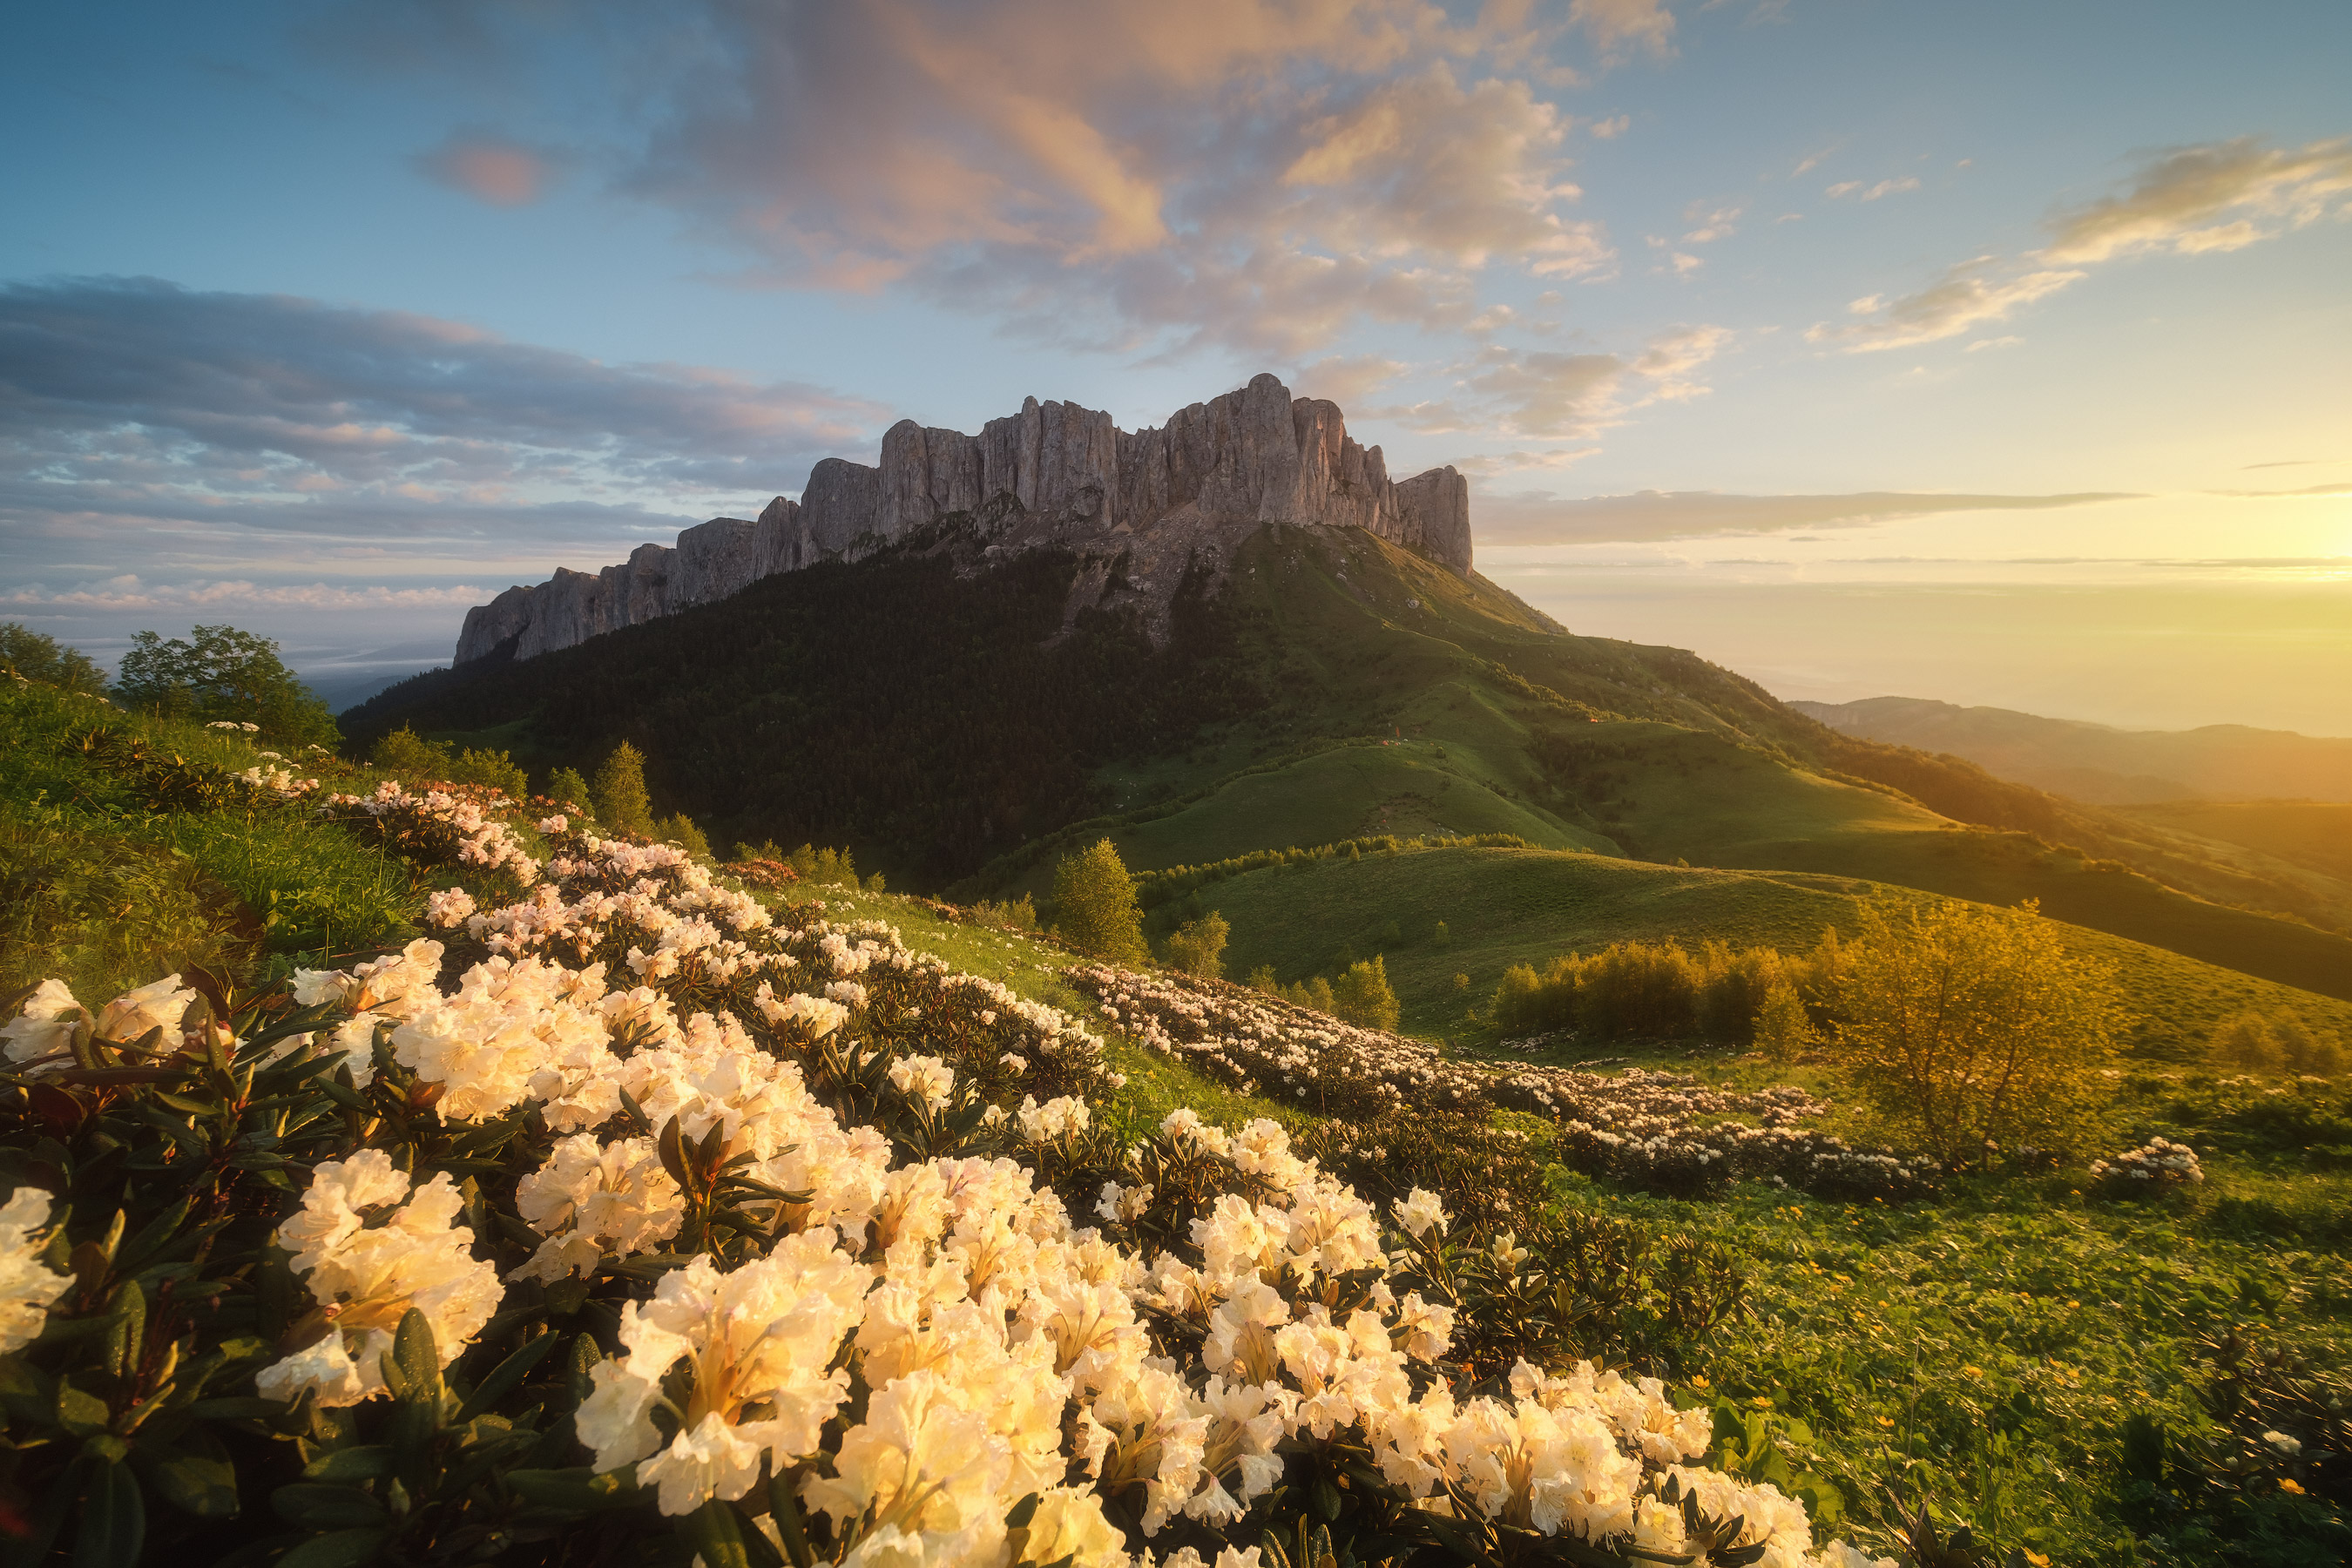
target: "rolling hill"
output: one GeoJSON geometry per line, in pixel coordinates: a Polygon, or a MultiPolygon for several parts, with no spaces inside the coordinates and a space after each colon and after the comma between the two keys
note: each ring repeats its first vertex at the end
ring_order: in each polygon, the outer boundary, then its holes
{"type": "MultiPolygon", "coordinates": [[[[1045,889],[1059,848],[1107,833],[1138,869],[1376,833],[1509,833],[1574,858],[1859,879],[2000,903],[2037,897],[2060,920],[2310,992],[2352,997],[2352,940],[2180,889],[2195,878],[2144,860],[2150,825],[2102,816],[1965,763],[1841,734],[1685,651],[1572,635],[1498,588],[1360,530],[1268,525],[1245,540],[1219,572],[1188,574],[1156,645],[1131,616],[1065,613],[1081,563],[1048,548],[998,561],[955,519],[866,560],[768,577],[730,597],[519,663],[487,660],[403,683],[344,717],[357,745],[404,722],[436,737],[509,747],[529,767],[588,766],[624,737],[647,752],[663,808],[688,811],[715,838],[845,843],[900,884],[990,895],[1045,889]]],[[[2165,854],[2204,876],[2250,879],[2174,836],[2165,854]]]]}
{"type": "Polygon", "coordinates": [[[2180,731],[2129,731],[2089,722],[2048,718],[1992,707],[1967,707],[1921,699],[1884,697],[1841,704],[1798,701],[1790,706],[1847,734],[1966,758],[2000,777],[2098,805],[2123,805],[2189,799],[2305,799],[2352,803],[2352,739],[2319,738],[2235,725],[2217,725],[2180,731]]]}

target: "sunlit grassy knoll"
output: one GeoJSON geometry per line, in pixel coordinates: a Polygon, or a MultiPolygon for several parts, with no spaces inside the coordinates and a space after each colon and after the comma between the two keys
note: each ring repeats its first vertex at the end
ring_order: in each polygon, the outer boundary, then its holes
{"type": "Polygon", "coordinates": [[[0,870],[5,879],[5,926],[0,928],[0,991],[56,975],[82,994],[104,995],[177,969],[202,964],[240,976],[294,953],[369,950],[405,931],[422,897],[408,870],[298,804],[224,810],[151,811],[132,779],[73,749],[71,742],[102,724],[145,741],[157,756],[237,771],[257,764],[259,748],[246,737],[135,715],[38,686],[12,684],[0,691],[0,870]]]}
{"type": "MultiPolygon", "coordinates": [[[[1210,884],[1157,914],[1160,924],[1211,908],[1234,924],[1226,967],[1237,976],[1268,963],[1285,982],[1333,972],[1343,952],[1361,958],[1381,951],[1409,1031],[1432,1036],[1469,1034],[1468,1006],[1486,1004],[1506,969],[1631,938],[1810,949],[1830,924],[1851,935],[1855,901],[1873,889],[1864,881],[1801,872],[1685,868],[1570,852],[1448,847],[1318,860],[1303,868],[1265,869],[1210,884]],[[1449,929],[1441,945],[1434,930],[1441,920],[1449,929]]],[[[2068,943],[2112,961],[2144,1022],[2135,1042],[2151,1053],[2176,1058],[2194,1054],[2215,1022],[2243,1008],[2297,1008],[2340,1029],[2352,1029],[2352,1005],[2078,926],[2066,931],[2068,943]]]]}

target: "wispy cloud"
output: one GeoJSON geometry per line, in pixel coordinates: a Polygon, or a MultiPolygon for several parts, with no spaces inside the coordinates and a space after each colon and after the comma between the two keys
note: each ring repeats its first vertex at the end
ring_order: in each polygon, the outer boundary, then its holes
{"type": "Polygon", "coordinates": [[[2129,492],[2084,492],[2046,495],[2012,495],[1879,491],[1814,495],[1779,495],[1643,491],[1634,494],[1570,499],[1550,494],[1481,495],[1478,531],[1482,545],[1624,542],[1725,535],[1777,533],[1798,528],[1843,528],[1944,513],[2061,509],[2139,498],[2129,492]]]}
{"type": "Polygon", "coordinates": [[[1853,196],[1864,203],[1878,201],[1885,196],[1919,190],[1922,182],[1916,176],[1902,176],[1884,179],[1870,184],[1860,181],[1845,181],[1826,187],[1826,195],[1834,200],[1853,196]]]}
{"type": "MultiPolygon", "coordinates": [[[[2157,253],[2193,256],[2234,250],[2352,211],[2352,137],[2316,142],[2292,150],[2242,139],[2169,150],[2147,157],[2125,192],[2058,212],[2050,221],[2051,244],[2020,257],[1984,256],[1958,264],[1925,289],[1891,300],[1876,294],[1853,303],[1849,312],[1859,320],[1812,326],[1807,336],[1855,353],[1903,348],[1959,336],[1979,326],[2008,321],[2014,312],[2084,279],[2093,268],[2126,258],[2157,253]]],[[[1891,182],[1866,188],[1851,182],[1831,188],[1832,195],[1860,191],[1864,201],[1888,191],[1891,182]]]]}
{"type": "Polygon", "coordinates": [[[436,147],[416,157],[416,165],[426,176],[493,206],[512,207],[530,205],[542,197],[567,161],[562,154],[484,132],[457,132],[436,147]]]}
{"type": "Polygon", "coordinates": [[[1700,374],[1735,339],[1734,331],[1723,326],[1702,325],[1676,328],[1654,337],[1638,353],[1570,353],[1491,346],[1456,368],[1454,392],[1449,396],[1410,405],[1370,408],[1365,412],[1425,432],[1475,432],[1550,439],[1586,439],[1621,424],[1633,410],[1661,403],[1685,401],[1708,394],[1700,374]]]}

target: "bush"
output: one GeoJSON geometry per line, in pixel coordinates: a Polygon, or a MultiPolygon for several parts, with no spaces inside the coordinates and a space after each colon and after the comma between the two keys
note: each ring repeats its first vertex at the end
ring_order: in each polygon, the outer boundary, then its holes
{"type": "Polygon", "coordinates": [[[1061,858],[1055,869],[1056,924],[1063,940],[1081,952],[1112,963],[1138,965],[1148,959],[1132,881],[1112,842],[1107,837],[1083,851],[1061,858]]]}
{"type": "Polygon", "coordinates": [[[2340,1037],[2323,1026],[2315,1026],[2292,1009],[2269,1014],[2250,1009],[2222,1020],[2208,1037],[2207,1053],[2216,1062],[2250,1071],[2271,1072],[2284,1071],[2329,1078],[2343,1070],[2345,1052],[2340,1037]]]}
{"type": "Polygon", "coordinates": [[[1393,1029],[1399,1018],[1399,1003],[1386,974],[1383,958],[1379,955],[1352,963],[1331,987],[1333,1011],[1343,1019],[1367,1028],[1393,1029]]]}
{"type": "Polygon", "coordinates": [[[1272,964],[1261,964],[1250,972],[1246,982],[1251,989],[1271,995],[1281,995],[1282,990],[1272,964]]]}
{"type": "Polygon", "coordinates": [[[1768,989],[1752,1023],[1753,1044],[1774,1062],[1787,1063],[1819,1047],[1821,1040],[1810,1020],[1804,1003],[1794,986],[1784,980],[1768,989]]]}
{"type": "Polygon", "coordinates": [[[1215,910],[1185,923],[1168,939],[1168,964],[1182,972],[1205,978],[1221,978],[1223,973],[1223,955],[1230,931],[1229,923],[1215,910]]]}
{"type": "Polygon", "coordinates": [[[2100,1073],[2114,1058],[2116,1038],[2127,1021],[2111,965],[2068,953],[2033,903],[2005,910],[1949,901],[1905,907],[1882,898],[1864,905],[1862,941],[1846,955],[1835,1040],[1843,1071],[1876,1109],[1885,1126],[1951,1164],[1975,1163],[2027,1142],[2073,1155],[2092,1133],[2105,1093],[2100,1073]]]}
{"type": "Polygon", "coordinates": [[[530,795],[528,776],[512,760],[507,751],[467,748],[460,753],[447,776],[451,782],[476,784],[498,790],[511,799],[520,802],[530,795]]]}
{"type": "Polygon", "coordinates": [[[624,741],[614,749],[598,769],[591,787],[592,805],[598,825],[608,833],[650,834],[653,827],[653,813],[644,774],[644,756],[632,743],[624,741]]]}
{"type": "Polygon", "coordinates": [[[1032,896],[1024,892],[1018,900],[1006,901],[981,901],[971,907],[971,915],[974,922],[1010,931],[1034,932],[1039,928],[1032,896]]]}
{"type": "Polygon", "coordinates": [[[713,858],[711,847],[707,837],[690,817],[678,814],[655,823],[651,835],[656,841],[676,844],[691,854],[705,859],[713,858]]]}
{"type": "Polygon", "coordinates": [[[555,770],[550,776],[546,795],[575,814],[593,815],[593,793],[587,780],[575,769],[565,767],[555,770]]]}
{"type": "Polygon", "coordinates": [[[381,736],[368,754],[370,765],[403,782],[415,785],[450,779],[453,761],[448,744],[426,740],[415,734],[408,725],[381,736]]]}
{"type": "Polygon", "coordinates": [[[107,687],[100,667],[78,649],[59,645],[55,639],[16,622],[0,623],[0,666],[26,679],[90,695],[102,695],[107,687]]]}
{"type": "Polygon", "coordinates": [[[166,717],[210,723],[226,721],[256,723],[264,738],[279,743],[336,746],[341,738],[330,710],[282,663],[275,642],[226,625],[194,626],[192,641],[162,638],[152,631],[140,631],[120,664],[114,695],[123,705],[166,717]]]}

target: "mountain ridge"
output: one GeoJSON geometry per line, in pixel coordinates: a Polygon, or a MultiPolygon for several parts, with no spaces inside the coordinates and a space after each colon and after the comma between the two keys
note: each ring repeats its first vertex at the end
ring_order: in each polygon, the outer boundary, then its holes
{"type": "Polygon", "coordinates": [[[829,561],[855,561],[952,517],[969,521],[992,551],[1070,547],[1097,561],[1095,599],[1128,555],[1126,577],[1143,590],[1148,632],[1164,634],[1164,611],[1190,559],[1227,554],[1242,535],[1265,521],[1363,529],[1465,573],[1472,563],[1466,480],[1449,466],[1392,482],[1381,449],[1355,442],[1336,403],[1293,395],[1276,375],[1262,373],[1244,387],[1176,411],[1163,426],[1123,432],[1108,413],[1029,397],[1019,414],[988,422],[977,437],[901,420],[884,436],[877,467],[829,457],[814,464],[799,500],[775,497],[754,521],[721,517],[682,531],[672,548],[648,542],[597,574],[561,569],[545,584],[513,587],[467,613],[453,658],[459,665],[491,658],[503,648],[523,659],[738,593],[754,580],[829,561]]]}

